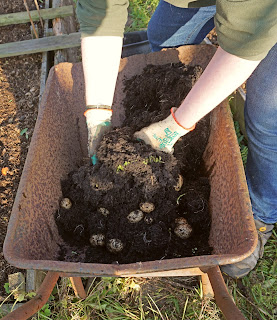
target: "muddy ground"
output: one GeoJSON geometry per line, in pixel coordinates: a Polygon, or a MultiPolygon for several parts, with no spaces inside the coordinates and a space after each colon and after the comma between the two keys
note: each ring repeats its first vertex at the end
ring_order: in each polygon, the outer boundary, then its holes
{"type": "MultiPolygon", "coordinates": [[[[7,226],[25,160],[32,135],[37,115],[39,97],[40,83],[41,54],[30,55],[0,59],[0,166],[1,171],[0,178],[0,243],[2,248],[6,232],[7,226]]],[[[30,28],[30,23],[0,27],[0,44],[10,42],[32,39],[30,28]]],[[[17,270],[6,262],[1,249],[0,266],[0,295],[5,293],[3,286],[8,279],[8,274],[15,272],[17,270]]],[[[23,0],[6,1],[0,0],[0,14],[25,11],[23,0]]],[[[27,0],[30,9],[35,9],[34,1],[27,0]]]]}
{"type": "Polygon", "coordinates": [[[115,128],[104,136],[97,153],[98,162],[96,166],[84,166],[69,174],[69,179],[62,182],[63,196],[70,199],[72,203],[72,208],[62,208],[56,212],[56,221],[61,235],[69,245],[61,248],[61,259],[69,261],[112,263],[125,263],[210,254],[212,249],[208,244],[210,221],[208,203],[210,187],[202,166],[202,157],[209,135],[210,119],[209,115],[199,122],[195,130],[177,141],[173,155],[154,150],[149,146],[133,137],[134,132],[152,123],[163,119],[169,115],[171,106],[178,106],[199,77],[202,71],[200,67],[186,67],[182,63],[159,66],[147,66],[143,73],[125,82],[126,98],[124,102],[126,113],[126,119],[121,128],[115,128]],[[143,208],[143,204],[147,204],[147,209],[143,208]]]}

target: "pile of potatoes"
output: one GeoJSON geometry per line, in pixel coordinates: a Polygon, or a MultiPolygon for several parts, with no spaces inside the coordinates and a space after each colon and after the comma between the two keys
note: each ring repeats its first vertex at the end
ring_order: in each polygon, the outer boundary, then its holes
{"type": "MultiPolygon", "coordinates": [[[[150,224],[153,222],[153,218],[148,214],[155,210],[155,205],[150,202],[145,202],[140,204],[139,209],[133,211],[128,214],[126,218],[130,224],[135,224],[143,220],[145,223],[150,224]]],[[[89,239],[91,246],[96,247],[102,247],[106,246],[109,251],[116,254],[122,251],[124,247],[123,242],[119,239],[114,238],[107,241],[104,234],[100,233],[96,234],[92,234],[89,239]]],[[[175,235],[182,239],[186,239],[190,237],[192,233],[192,227],[188,223],[186,219],[181,217],[175,219],[175,226],[174,231],[175,235]]],[[[60,207],[69,210],[72,206],[72,201],[68,198],[63,198],[60,203],[60,207]]],[[[110,213],[109,210],[103,207],[98,208],[98,212],[107,217],[110,213]]]]}

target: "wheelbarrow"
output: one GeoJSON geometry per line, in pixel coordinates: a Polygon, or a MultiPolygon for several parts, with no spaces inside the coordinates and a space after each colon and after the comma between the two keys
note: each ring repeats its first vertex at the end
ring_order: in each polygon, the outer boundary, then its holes
{"type": "MultiPolygon", "coordinates": [[[[33,136],[12,211],[4,246],[4,254],[7,261],[18,268],[49,271],[36,297],[3,319],[26,319],[39,310],[47,300],[59,277],[70,277],[79,296],[86,297],[80,277],[110,276],[123,277],[187,276],[196,275],[202,276],[204,295],[213,294],[226,319],[245,319],[229,295],[218,266],[240,261],[249,256],[256,248],[257,238],[244,171],[230,110],[227,101],[222,102],[211,114],[211,130],[209,140],[203,158],[211,187],[209,203],[212,221],[209,242],[213,249],[212,255],[207,255],[123,264],[108,264],[58,261],[59,248],[63,241],[58,232],[53,213],[59,208],[59,202],[62,196],[61,182],[69,172],[78,168],[87,156],[87,131],[84,115],[84,82],[81,64],[62,63],[52,68],[48,78],[33,136]]],[[[124,100],[124,80],[142,72],[143,68],[149,64],[159,65],[180,62],[191,65],[199,65],[205,68],[215,52],[215,48],[210,45],[195,45],[166,50],[156,53],[135,55],[121,60],[114,101],[114,109],[113,124],[117,126],[123,122],[125,115],[122,101],[124,100]]]]}

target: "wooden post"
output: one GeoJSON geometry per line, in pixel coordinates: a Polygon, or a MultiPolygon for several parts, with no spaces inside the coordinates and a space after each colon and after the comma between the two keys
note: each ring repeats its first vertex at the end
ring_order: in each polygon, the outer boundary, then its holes
{"type": "MultiPolygon", "coordinates": [[[[41,73],[40,82],[40,87],[39,102],[39,106],[40,108],[40,103],[45,87],[46,82],[50,68],[49,57],[49,52],[43,52],[42,55],[41,73]]],[[[44,37],[47,37],[49,34],[49,21],[47,18],[44,22],[44,37]]],[[[49,0],[45,0],[45,9],[49,9],[50,3],[49,5],[49,0]]]]}
{"type": "MultiPolygon", "coordinates": [[[[75,33],[77,28],[76,24],[76,20],[74,16],[70,17],[64,18],[57,18],[53,20],[53,34],[57,36],[61,36],[70,33],[75,33]]],[[[78,54],[75,47],[74,49],[70,48],[68,48],[70,49],[61,49],[56,51],[55,54],[54,59],[54,63],[55,65],[62,62],[76,62],[80,59],[78,59],[78,54]]],[[[52,3],[52,8],[56,8],[73,4],[72,3],[72,0],[53,0],[52,3]]]]}
{"type": "Polygon", "coordinates": [[[44,306],[51,294],[51,293],[57,282],[59,277],[59,273],[49,271],[46,276],[44,280],[35,297],[17,309],[1,319],[4,320],[24,320],[28,319],[37,312],[44,306]]]}
{"type": "Polygon", "coordinates": [[[235,120],[239,122],[240,127],[241,131],[247,140],[246,128],[245,130],[244,110],[244,106],[246,98],[246,94],[240,86],[236,91],[235,94],[234,103],[231,104],[231,108],[233,113],[234,119],[235,120]]]}

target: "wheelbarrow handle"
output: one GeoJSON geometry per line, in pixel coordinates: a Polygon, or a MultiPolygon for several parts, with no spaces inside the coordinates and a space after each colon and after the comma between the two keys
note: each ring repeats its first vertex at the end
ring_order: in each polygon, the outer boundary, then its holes
{"type": "Polygon", "coordinates": [[[228,291],[220,270],[219,266],[217,266],[210,268],[207,272],[208,276],[214,292],[214,296],[216,301],[216,303],[221,310],[226,320],[234,320],[232,319],[240,320],[244,320],[246,319],[241,312],[237,307],[228,291]]]}
{"type": "Polygon", "coordinates": [[[53,289],[55,286],[57,282],[59,277],[59,273],[55,272],[51,272],[49,271],[46,276],[37,293],[36,296],[26,303],[6,316],[1,319],[4,320],[25,320],[29,318],[40,310],[46,303],[51,294],[53,289]]]}

